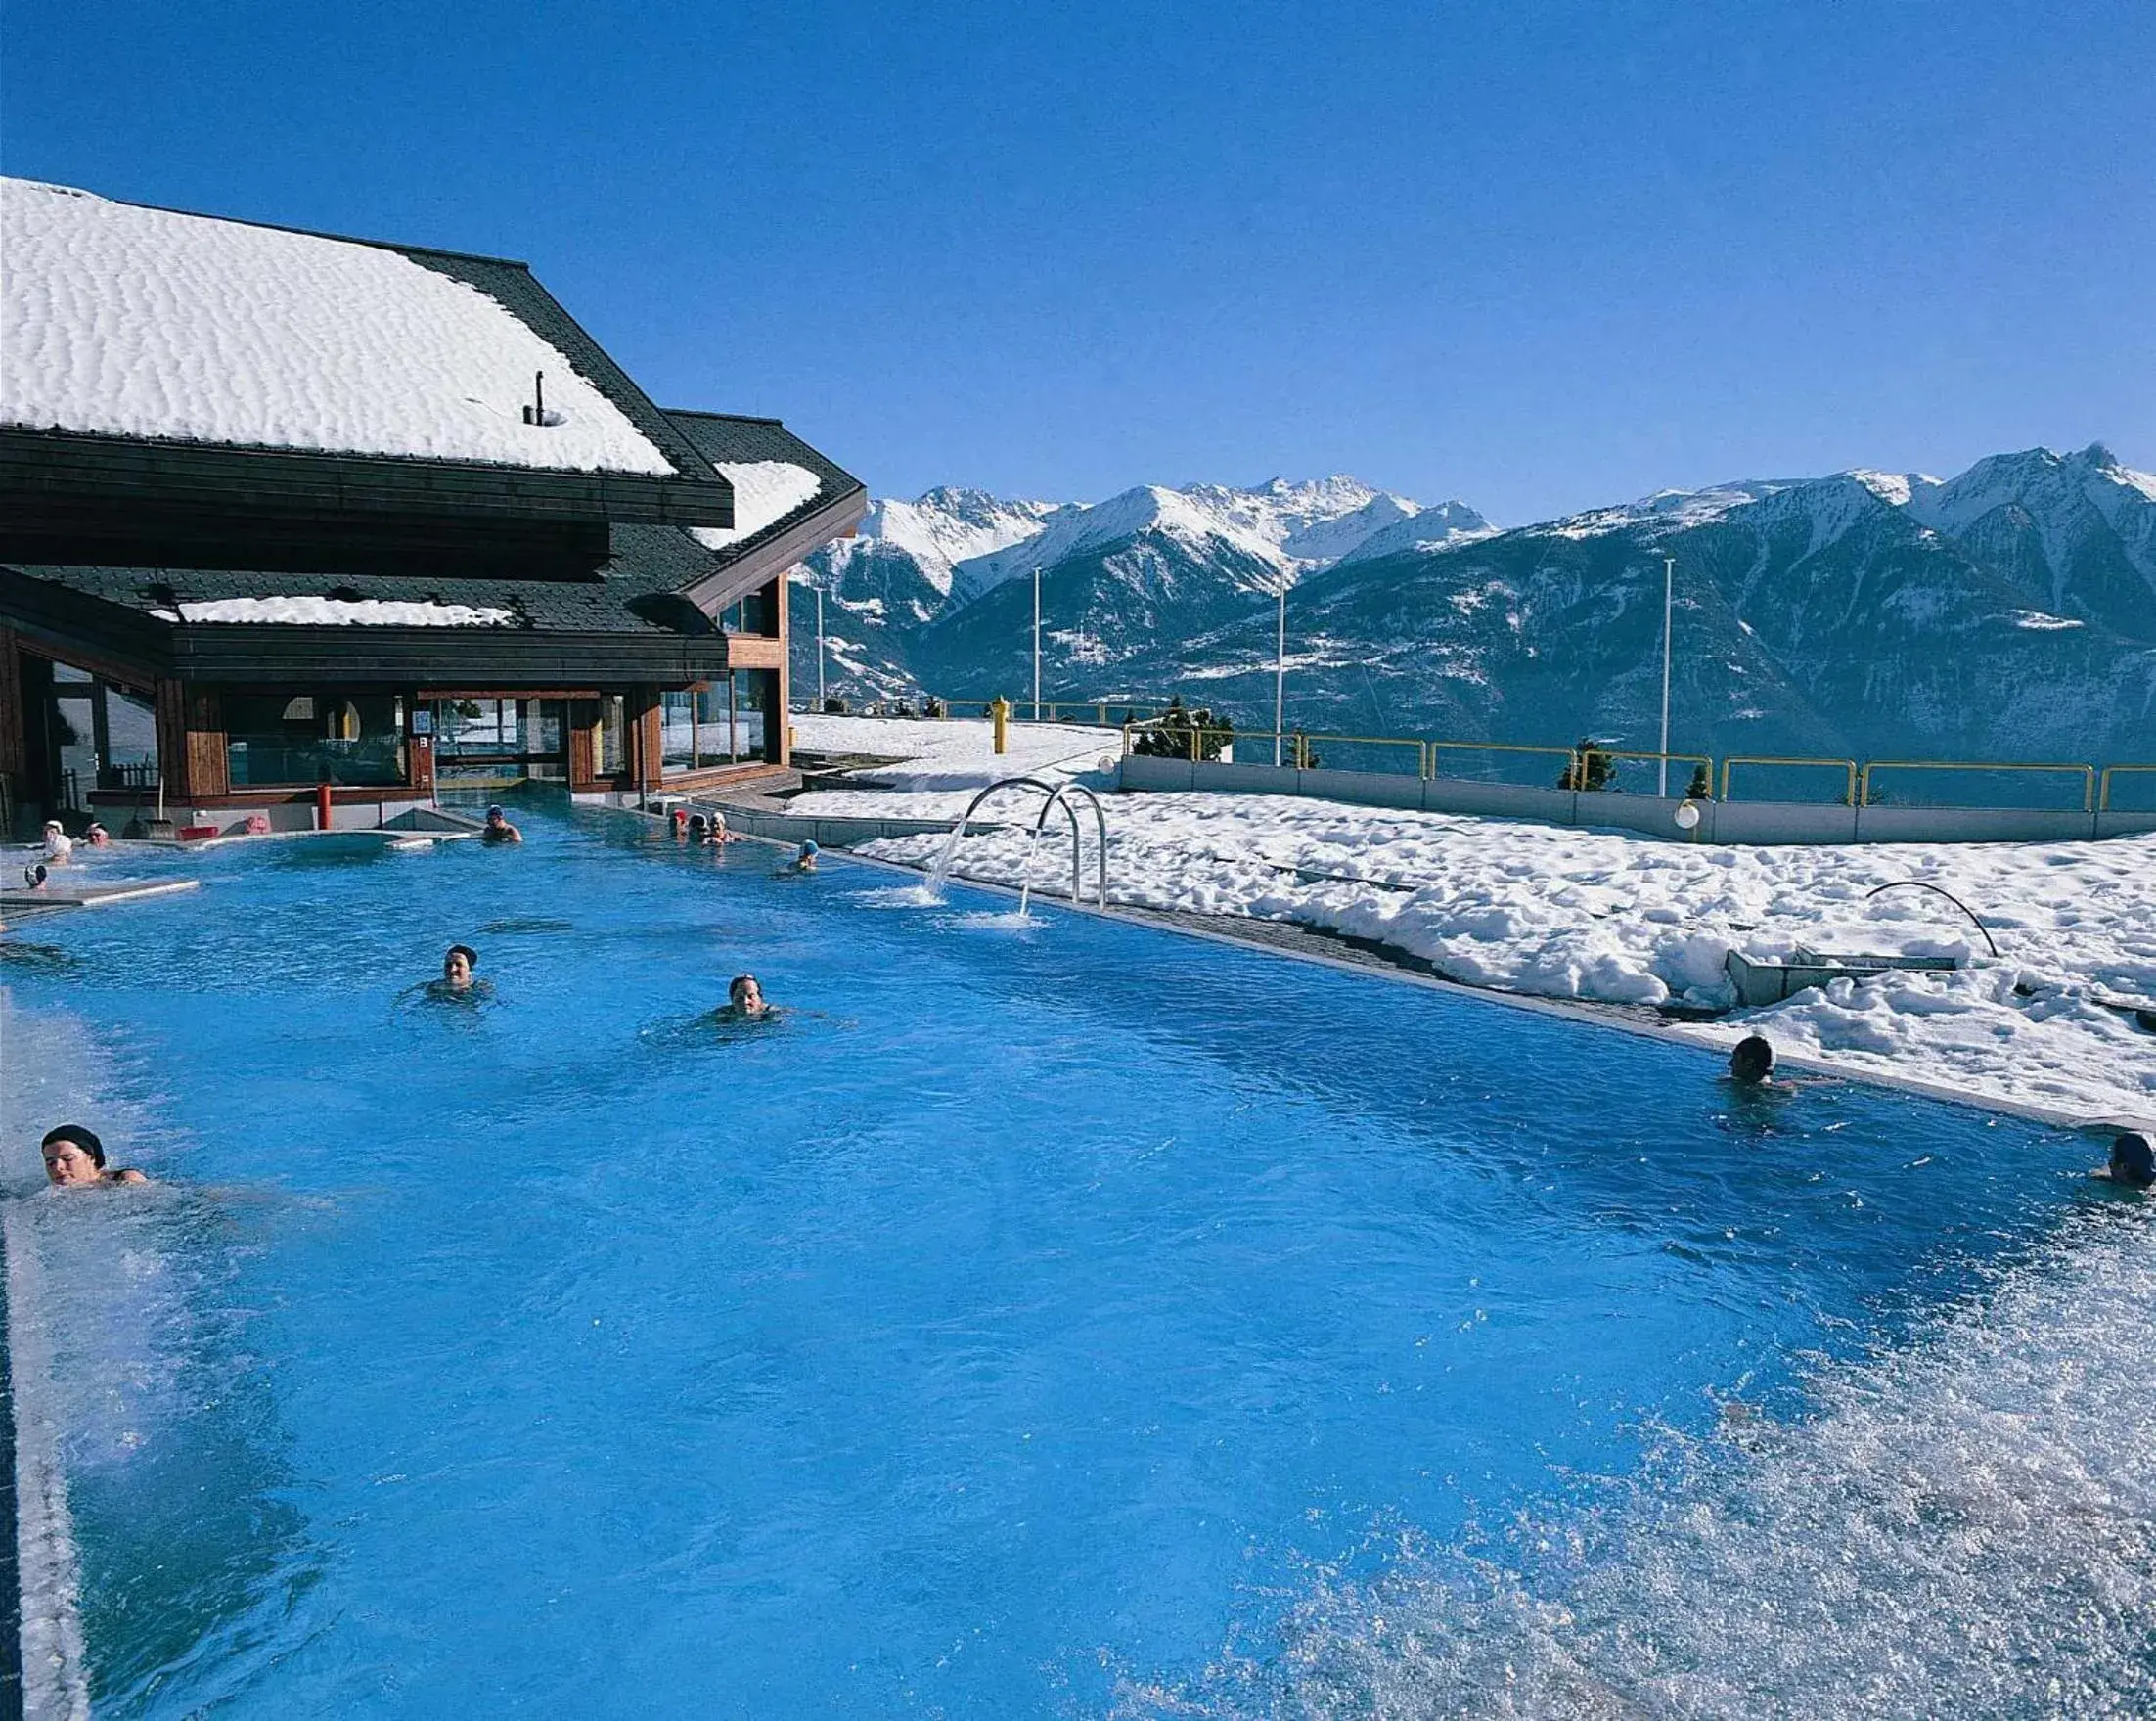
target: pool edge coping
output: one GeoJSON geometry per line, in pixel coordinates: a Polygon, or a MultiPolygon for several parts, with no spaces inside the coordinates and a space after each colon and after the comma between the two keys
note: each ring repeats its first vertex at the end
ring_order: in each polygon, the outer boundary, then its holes
{"type": "Polygon", "coordinates": [[[0,1245],[5,1254],[7,1370],[14,1436],[11,1476],[16,1517],[17,1564],[16,1608],[20,1650],[22,1711],[25,1721],[88,1721],[91,1713],[84,1634],[79,1609],[79,1561],[58,1450],[58,1432],[48,1410],[49,1352],[39,1328],[42,1287],[19,1199],[10,1198],[0,1209],[0,1245]]]}

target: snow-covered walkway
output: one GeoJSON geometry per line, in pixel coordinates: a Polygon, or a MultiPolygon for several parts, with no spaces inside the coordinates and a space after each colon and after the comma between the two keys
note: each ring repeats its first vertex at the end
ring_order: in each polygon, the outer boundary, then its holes
{"type": "MultiPolygon", "coordinates": [[[[2156,837],[2076,843],[1759,847],[1694,846],[1623,835],[1261,795],[1145,794],[1109,797],[1111,898],[1133,905],[1284,920],[1385,942],[1428,959],[1441,974],[1467,984],[1557,998],[1651,1006],[1675,997],[1704,1006],[1731,1002],[1723,961],[1731,948],[1759,958],[1812,951],[1954,955],[1969,965],[1953,973],[1901,973],[1830,988],[1685,1030],[1718,1045],[1757,1027],[1789,1052],[1862,1071],[1948,1085],[1968,1093],[2107,1119],[2156,1120],[2156,1035],[2098,998],[2156,998],[2156,837]],[[1874,887],[1916,879],[1950,890],[1981,914],[2000,953],[1993,961],[1979,932],[1936,894],[1905,890],[1867,901],[1874,887]]],[[[1026,750],[996,761],[982,726],[797,718],[803,744],[908,752],[909,730],[936,732],[901,792],[803,796],[794,811],[956,816],[971,790],[1013,768],[1082,770],[1118,750],[1112,733],[1016,728],[1026,750]],[[810,740],[809,724],[857,725],[847,740],[810,740]]],[[[960,876],[1016,883],[1026,847],[1015,830],[970,836],[954,868],[960,876]]],[[[942,840],[926,837],[871,843],[864,853],[925,865],[942,840]]],[[[1035,883],[1054,889],[1057,865],[1044,859],[1035,883]]]]}

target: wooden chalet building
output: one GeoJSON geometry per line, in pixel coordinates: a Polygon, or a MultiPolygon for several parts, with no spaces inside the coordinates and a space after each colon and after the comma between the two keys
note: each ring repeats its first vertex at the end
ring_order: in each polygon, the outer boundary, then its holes
{"type": "Polygon", "coordinates": [[[788,771],[786,573],[813,549],[853,531],[868,503],[861,483],[772,419],[657,408],[518,262],[286,230],[121,204],[66,189],[0,179],[0,810],[18,831],[52,812],[119,826],[136,816],[229,831],[261,814],[277,829],[311,825],[327,783],[336,825],[377,824],[419,802],[489,795],[527,780],[612,799],[785,775],[788,771]]]}

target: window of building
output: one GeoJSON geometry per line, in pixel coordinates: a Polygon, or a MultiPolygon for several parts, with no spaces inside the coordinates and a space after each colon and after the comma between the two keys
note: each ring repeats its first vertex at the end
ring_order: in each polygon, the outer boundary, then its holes
{"type": "Polygon", "coordinates": [[[776,702],[776,671],[741,671],[697,691],[662,694],[663,772],[672,774],[767,759],[769,740],[767,715],[776,702]]]}
{"type": "Polygon", "coordinates": [[[342,691],[322,689],[298,696],[284,690],[229,689],[223,699],[230,781],[234,787],[301,787],[326,783],[356,786],[388,786],[406,782],[403,697],[365,690],[342,691]]]}

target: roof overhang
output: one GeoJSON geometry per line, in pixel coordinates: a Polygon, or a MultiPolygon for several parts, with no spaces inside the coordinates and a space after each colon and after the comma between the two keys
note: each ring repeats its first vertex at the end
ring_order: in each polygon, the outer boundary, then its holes
{"type": "Polygon", "coordinates": [[[824,545],[852,533],[869,509],[867,489],[858,485],[803,520],[716,566],[680,589],[680,594],[711,616],[757,590],[824,545]]]}
{"type": "Polygon", "coordinates": [[[298,626],[279,623],[168,623],[138,610],[0,568],[0,622],[32,649],[144,689],[158,679],[234,684],[490,685],[504,688],[602,685],[681,685],[729,673],[728,636],[717,632],[694,636],[517,627],[298,626]]]}
{"type": "Polygon", "coordinates": [[[378,515],[463,516],[733,527],[733,488],[716,470],[663,476],[356,454],[149,440],[0,426],[0,503],[111,505],[134,502],[303,515],[378,515]]]}

